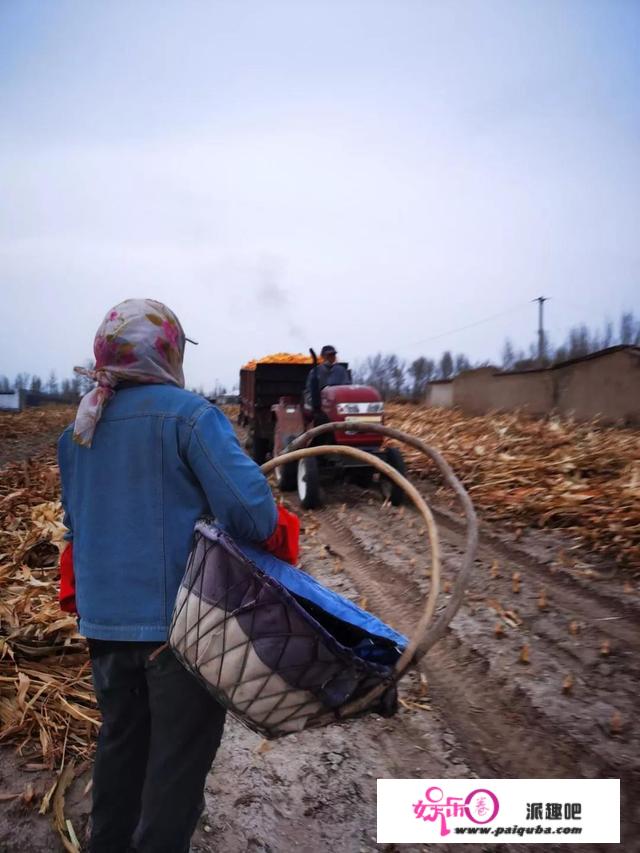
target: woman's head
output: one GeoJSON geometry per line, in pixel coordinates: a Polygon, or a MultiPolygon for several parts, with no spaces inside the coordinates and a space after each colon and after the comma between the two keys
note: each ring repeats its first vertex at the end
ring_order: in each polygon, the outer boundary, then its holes
{"type": "Polygon", "coordinates": [[[75,368],[76,372],[89,376],[97,382],[97,387],[84,396],[80,403],[74,427],[74,440],[85,446],[91,446],[94,432],[105,405],[113,395],[118,384],[123,382],[145,384],[172,384],[184,388],[183,359],[186,339],[181,325],[174,313],[162,303],[148,299],[128,299],[108,311],[99,328],[94,339],[95,369],[75,368]]]}
{"type": "Polygon", "coordinates": [[[184,378],[182,366],[185,343],[185,336],[180,323],[175,315],[168,307],[157,301],[148,299],[129,299],[117,305],[108,312],[99,327],[94,340],[95,372],[108,371],[118,381],[172,384],[184,386],[184,378]]]}

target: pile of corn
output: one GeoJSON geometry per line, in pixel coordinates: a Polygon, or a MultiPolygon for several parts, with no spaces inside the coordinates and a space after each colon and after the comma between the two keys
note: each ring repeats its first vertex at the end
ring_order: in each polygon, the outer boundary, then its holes
{"type": "Polygon", "coordinates": [[[255,370],[257,364],[270,363],[308,364],[312,363],[311,356],[298,353],[290,353],[280,352],[265,356],[259,359],[255,359],[248,362],[244,365],[242,369],[247,370],[255,370]]]}

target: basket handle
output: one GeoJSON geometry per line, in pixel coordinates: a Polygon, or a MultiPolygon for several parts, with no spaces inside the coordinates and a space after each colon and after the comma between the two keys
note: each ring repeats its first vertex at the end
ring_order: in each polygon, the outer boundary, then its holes
{"type": "Polygon", "coordinates": [[[426,524],[431,550],[431,583],[423,614],[420,619],[407,646],[395,666],[394,671],[395,678],[400,678],[411,663],[415,652],[424,636],[435,610],[437,596],[439,592],[441,567],[439,539],[436,524],[430,509],[416,488],[406,478],[387,463],[358,448],[336,445],[321,445],[287,452],[269,461],[262,466],[263,473],[267,474],[279,465],[299,460],[308,457],[330,454],[349,456],[374,467],[402,488],[412,500],[426,524]]]}
{"type": "Polygon", "coordinates": [[[449,464],[437,450],[416,437],[400,430],[381,424],[373,423],[359,424],[355,422],[334,422],[312,428],[291,442],[288,449],[293,450],[307,445],[318,436],[330,431],[342,431],[375,432],[412,447],[434,462],[441,473],[445,482],[455,493],[460,503],[465,516],[467,530],[466,535],[465,550],[448,605],[439,616],[420,645],[418,657],[422,657],[445,633],[447,628],[460,606],[468,583],[478,546],[478,520],[471,498],[449,464]]]}
{"type": "MultiPolygon", "coordinates": [[[[261,468],[266,475],[280,465],[307,457],[329,454],[350,456],[371,465],[402,488],[415,505],[426,525],[432,555],[430,587],[423,613],[406,648],[394,668],[393,681],[399,681],[413,661],[421,659],[443,635],[461,604],[471,571],[478,543],[478,524],[476,514],[469,495],[449,465],[439,452],[414,436],[381,424],[349,422],[333,422],[312,428],[291,442],[286,453],[268,461],[261,468]],[[432,512],[421,494],[405,477],[385,462],[357,448],[345,445],[325,445],[305,447],[323,432],[346,431],[375,432],[413,447],[432,460],[440,470],[446,482],[458,496],[466,517],[467,527],[465,551],[449,602],[434,624],[430,625],[435,609],[437,596],[439,592],[441,567],[439,539],[432,512]]],[[[339,710],[339,717],[355,714],[367,707],[388,688],[384,683],[339,710]]]]}

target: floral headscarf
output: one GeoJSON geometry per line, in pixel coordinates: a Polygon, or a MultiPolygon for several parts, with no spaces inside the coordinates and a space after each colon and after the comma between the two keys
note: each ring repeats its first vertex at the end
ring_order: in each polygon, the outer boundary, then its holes
{"type": "Polygon", "coordinates": [[[115,393],[115,387],[120,382],[168,384],[184,387],[183,362],[185,334],[177,318],[169,308],[157,301],[148,299],[130,299],[121,303],[108,312],[97,332],[94,341],[95,369],[75,367],[75,372],[89,377],[97,382],[97,387],[86,394],[80,402],[74,425],[74,440],[83,446],[90,447],[96,427],[105,406],[115,393]]]}

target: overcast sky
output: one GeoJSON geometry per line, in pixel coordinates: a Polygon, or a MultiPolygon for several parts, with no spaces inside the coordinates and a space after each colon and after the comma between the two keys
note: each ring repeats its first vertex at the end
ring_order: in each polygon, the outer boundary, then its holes
{"type": "Polygon", "coordinates": [[[188,385],[233,384],[242,361],[271,352],[332,343],[352,362],[379,349],[409,358],[452,348],[476,359],[497,358],[507,333],[525,348],[535,340],[537,295],[547,295],[548,330],[556,341],[576,322],[599,323],[625,309],[640,310],[640,2],[619,0],[476,1],[336,0],[168,2],[3,0],[0,4],[0,374],[70,372],[92,355],[93,335],[107,308],[127,297],[152,297],[170,304],[200,346],[189,349],[185,363],[188,385]]]}

